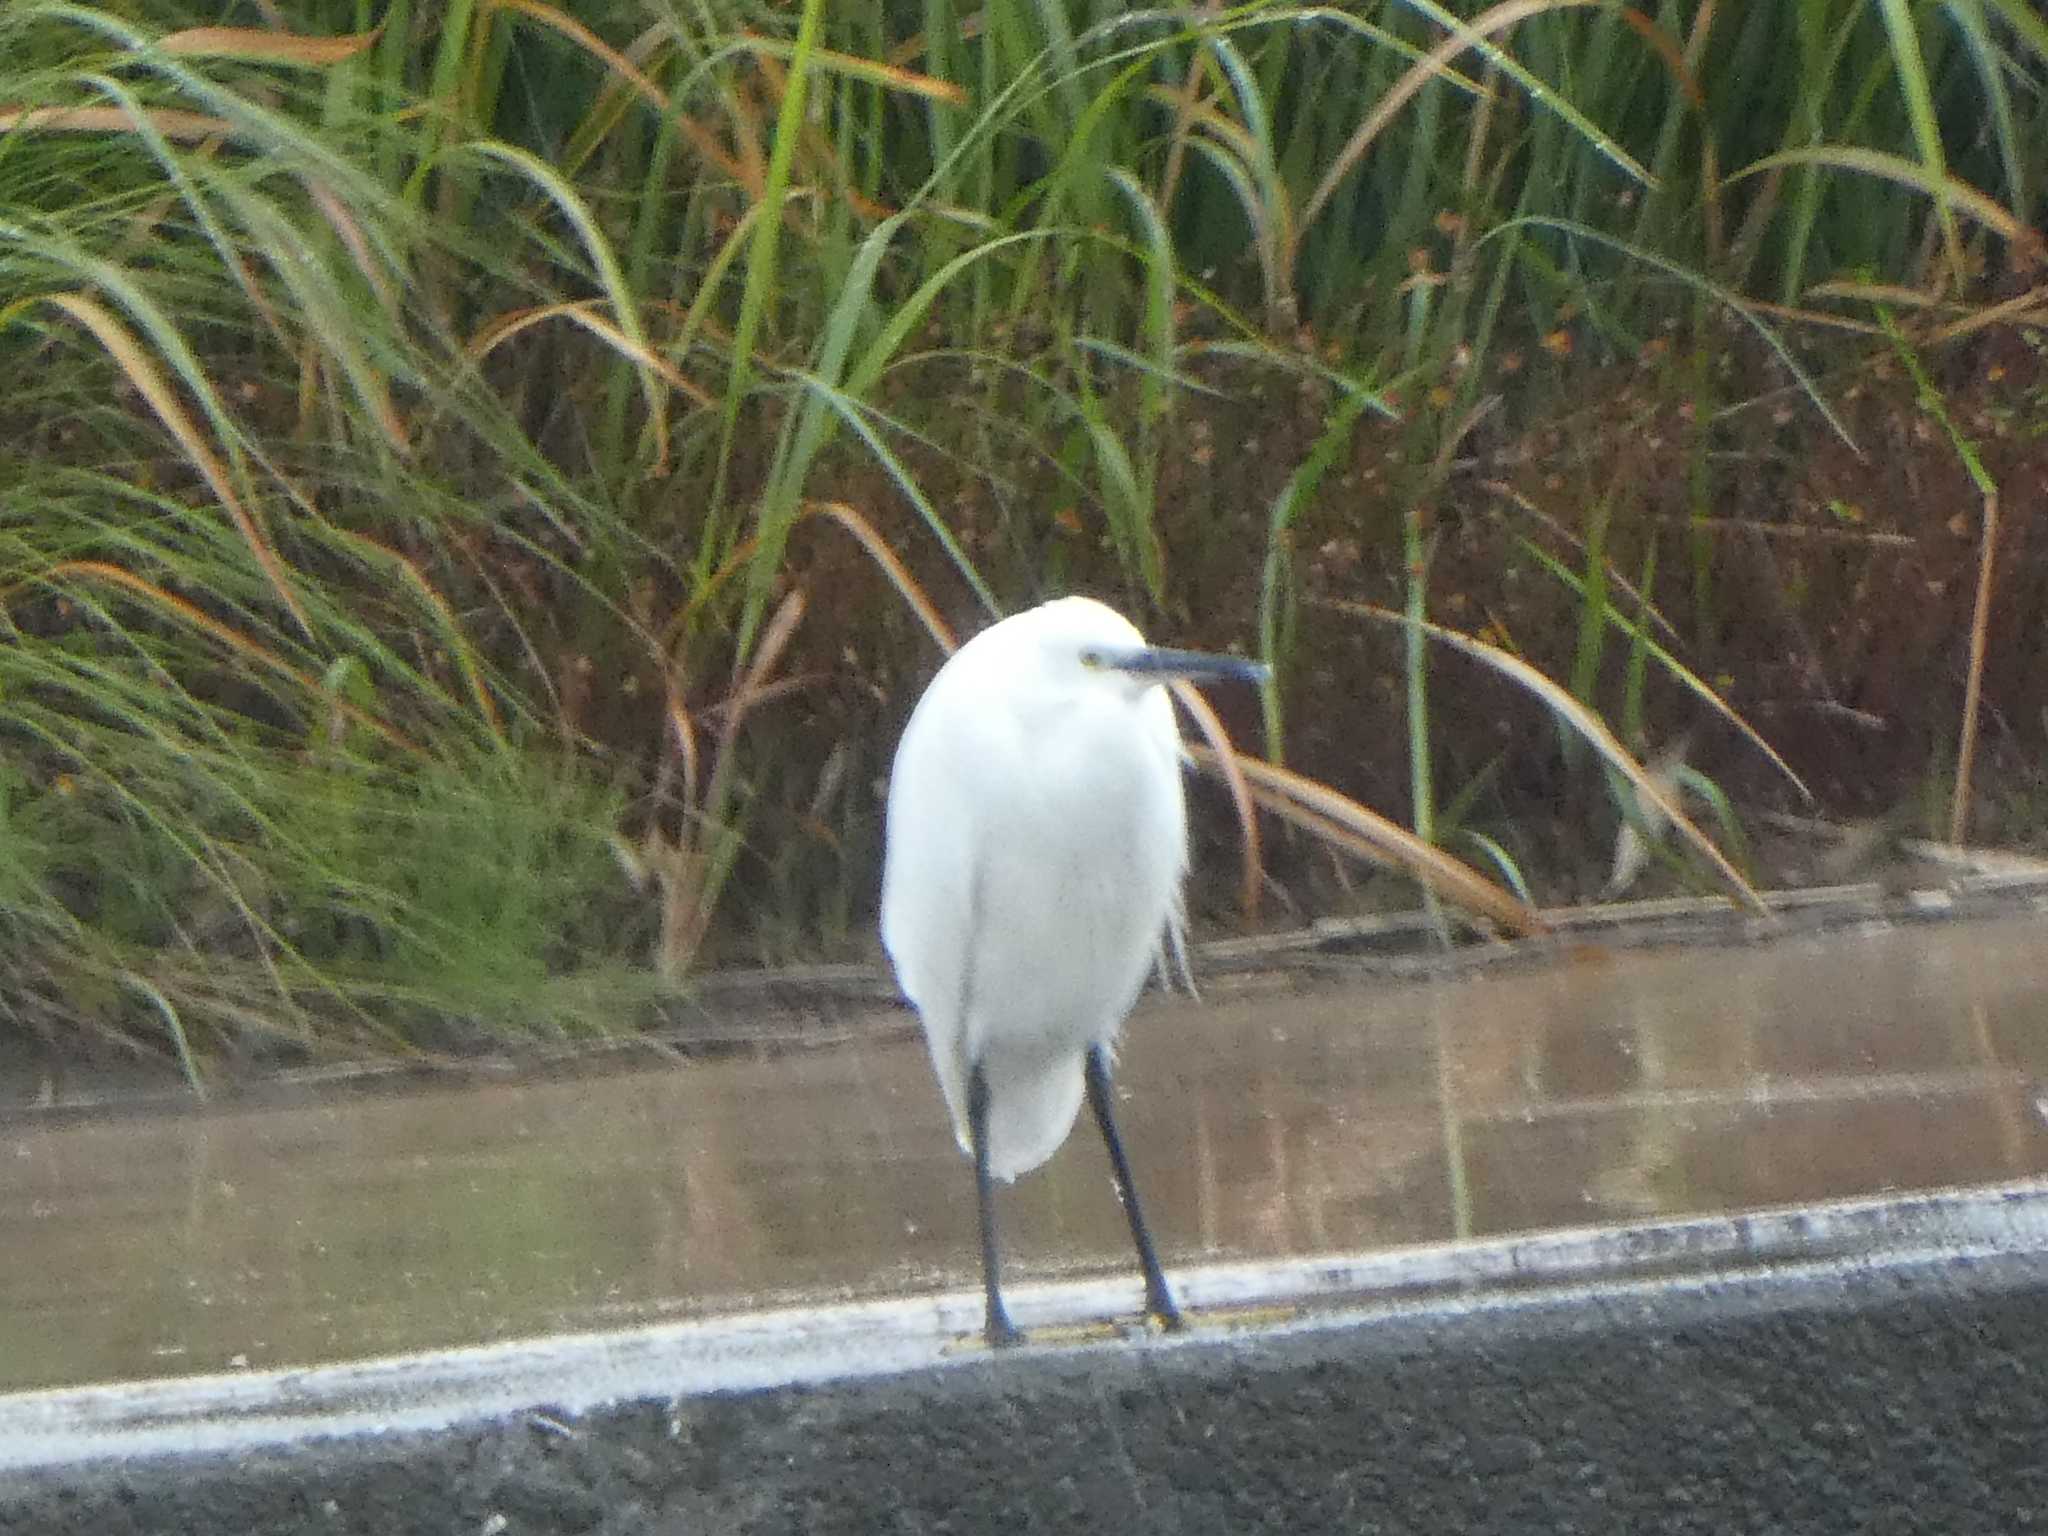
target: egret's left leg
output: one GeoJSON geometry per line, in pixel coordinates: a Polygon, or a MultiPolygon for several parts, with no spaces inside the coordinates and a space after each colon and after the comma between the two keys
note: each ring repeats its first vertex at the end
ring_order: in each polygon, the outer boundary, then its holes
{"type": "Polygon", "coordinates": [[[1112,1092],[1106,1047],[1098,1045],[1088,1051],[1085,1068],[1086,1093],[1110,1159],[1117,1193],[1127,1216],[1145,1283],[1147,1312],[1168,1329],[1181,1329],[1184,1321],[1171,1295],[1144,1220],[1132,1175],[1113,1117],[1112,1092]]]}
{"type": "Polygon", "coordinates": [[[978,1062],[970,1068],[967,1102],[970,1136],[974,1157],[985,1295],[985,1337],[991,1348],[1006,1348],[1024,1342],[1024,1335],[1013,1323],[1002,1299],[993,1187],[989,1164],[988,1127],[990,1091],[985,1069],[978,1062]]]}

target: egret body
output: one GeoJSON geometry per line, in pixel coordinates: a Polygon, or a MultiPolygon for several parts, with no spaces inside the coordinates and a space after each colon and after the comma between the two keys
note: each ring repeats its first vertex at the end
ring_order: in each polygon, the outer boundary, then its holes
{"type": "Polygon", "coordinates": [[[1146,1282],[1147,1311],[1168,1327],[1180,1322],[1149,1237],[1111,1111],[1110,1053],[1122,1023],[1167,943],[1177,942],[1187,850],[1181,739],[1163,683],[1175,678],[1263,680],[1264,668],[1238,658],[1152,648],[1128,621],[1097,601],[1058,599],[997,623],[968,642],[940,669],[915,708],[897,749],[888,798],[880,929],[903,991],[915,1005],[960,1146],[975,1162],[990,1343],[998,1346],[1019,1339],[1001,1299],[991,1180],[1011,1180],[1048,1160],[1067,1137],[1085,1095],[1102,1134],[1146,1282]]]}

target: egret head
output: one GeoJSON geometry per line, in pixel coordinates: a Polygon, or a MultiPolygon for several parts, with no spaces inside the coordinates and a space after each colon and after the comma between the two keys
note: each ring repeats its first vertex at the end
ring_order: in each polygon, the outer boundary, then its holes
{"type": "Polygon", "coordinates": [[[1045,604],[1026,617],[1037,620],[1035,639],[1048,677],[1077,686],[1088,684],[1115,686],[1134,696],[1170,680],[1266,682],[1271,672],[1263,663],[1231,656],[1150,646],[1134,625],[1106,605],[1087,597],[1070,597],[1045,604]]]}

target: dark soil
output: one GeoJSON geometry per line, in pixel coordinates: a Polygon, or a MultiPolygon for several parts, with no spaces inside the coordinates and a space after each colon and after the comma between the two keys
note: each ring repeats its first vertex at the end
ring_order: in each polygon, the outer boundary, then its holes
{"type": "Polygon", "coordinates": [[[1552,1300],[1526,1307],[1412,1314],[1372,1325],[1180,1350],[1110,1349],[1003,1357],[934,1375],[627,1406],[570,1423],[540,1415],[434,1436],[306,1445],[239,1460],[164,1461],[0,1481],[0,1530],[49,1536],[199,1533],[445,1533],[1048,1532],[1749,1532],[2006,1533],[2048,1527],[2047,1259],[2034,1257],[1728,1283],[1711,1290],[1552,1300]]]}
{"type": "MultiPolygon", "coordinates": [[[[1584,660],[1590,702],[1626,732],[1630,641],[1610,627],[1595,659],[1581,655],[1583,601],[1529,553],[1532,546],[1582,577],[1599,547],[1617,612],[1642,618],[1620,584],[1642,584],[1665,622],[1655,637],[1780,751],[1817,797],[1809,806],[1756,749],[1653,662],[1641,702],[1647,753],[1690,733],[1690,761],[1744,810],[1790,810],[1840,820],[1899,814],[1921,835],[1946,835],[1984,523],[1982,503],[1953,447],[1883,346],[1830,352],[1823,389],[1854,447],[1785,384],[1783,371],[1733,333],[1698,341],[1728,365],[1718,386],[1695,398],[1663,343],[1630,358],[1542,359],[1494,381],[1503,403],[1445,457],[1427,400],[1405,401],[1405,423],[1368,418],[1282,540],[1292,589],[1280,670],[1285,762],[1401,822],[1412,816],[1402,674],[1404,635],[1341,608],[1359,602],[1400,609],[1409,578],[1401,531],[1410,516],[1425,530],[1431,615],[1569,680],[1584,660]]],[[[1329,401],[1311,385],[1295,393],[1221,364],[1172,420],[1158,507],[1174,607],[1153,612],[1106,544],[1052,521],[1048,547],[1012,550],[998,532],[1009,525],[976,475],[953,485],[939,465],[927,475],[970,552],[1005,593],[1082,589],[1116,602],[1173,643],[1218,648],[1252,643],[1275,501],[1324,428],[1329,401]]],[[[2048,601],[2042,510],[2048,502],[2048,351],[2035,336],[2003,333],[1945,355],[1945,405],[2000,487],[1969,843],[2043,847],[2042,722],[2048,701],[2039,615],[2048,601]]],[[[1587,898],[1604,881],[1616,817],[1603,777],[1531,696],[1502,677],[1439,648],[1432,656],[1429,734],[1438,806],[1510,851],[1544,903],[1587,898]]],[[[852,744],[875,775],[934,657],[868,558],[832,529],[807,526],[792,543],[792,580],[814,600],[790,670],[828,680],[803,709],[749,723],[790,764],[813,764],[852,744]],[[846,636],[857,642],[871,687],[847,687],[846,636]]],[[[963,633],[985,622],[907,508],[884,486],[849,483],[836,493],[867,509],[963,633]]],[[[1358,909],[1354,880],[1303,839],[1275,834],[1264,849],[1273,901],[1293,915],[1358,909]]],[[[1220,791],[1197,795],[1198,868],[1231,869],[1238,834],[1220,791]]],[[[1265,752],[1254,701],[1219,690],[1214,702],[1241,750],[1265,752]]],[[[864,814],[842,829],[838,874],[874,858],[879,825],[864,814]]],[[[1061,489],[1009,464],[1022,505],[1057,505],[1061,489]]],[[[1238,922],[1221,880],[1196,915],[1238,922]]]]}

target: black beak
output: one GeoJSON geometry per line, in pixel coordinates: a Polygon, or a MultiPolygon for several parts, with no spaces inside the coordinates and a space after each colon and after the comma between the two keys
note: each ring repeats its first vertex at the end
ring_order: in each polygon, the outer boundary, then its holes
{"type": "Polygon", "coordinates": [[[1270,681],[1271,669],[1262,662],[1222,654],[1154,647],[1144,647],[1114,655],[1110,660],[1111,666],[1128,674],[1148,680],[1165,681],[1180,679],[1199,682],[1243,682],[1258,688],[1270,681]]]}

